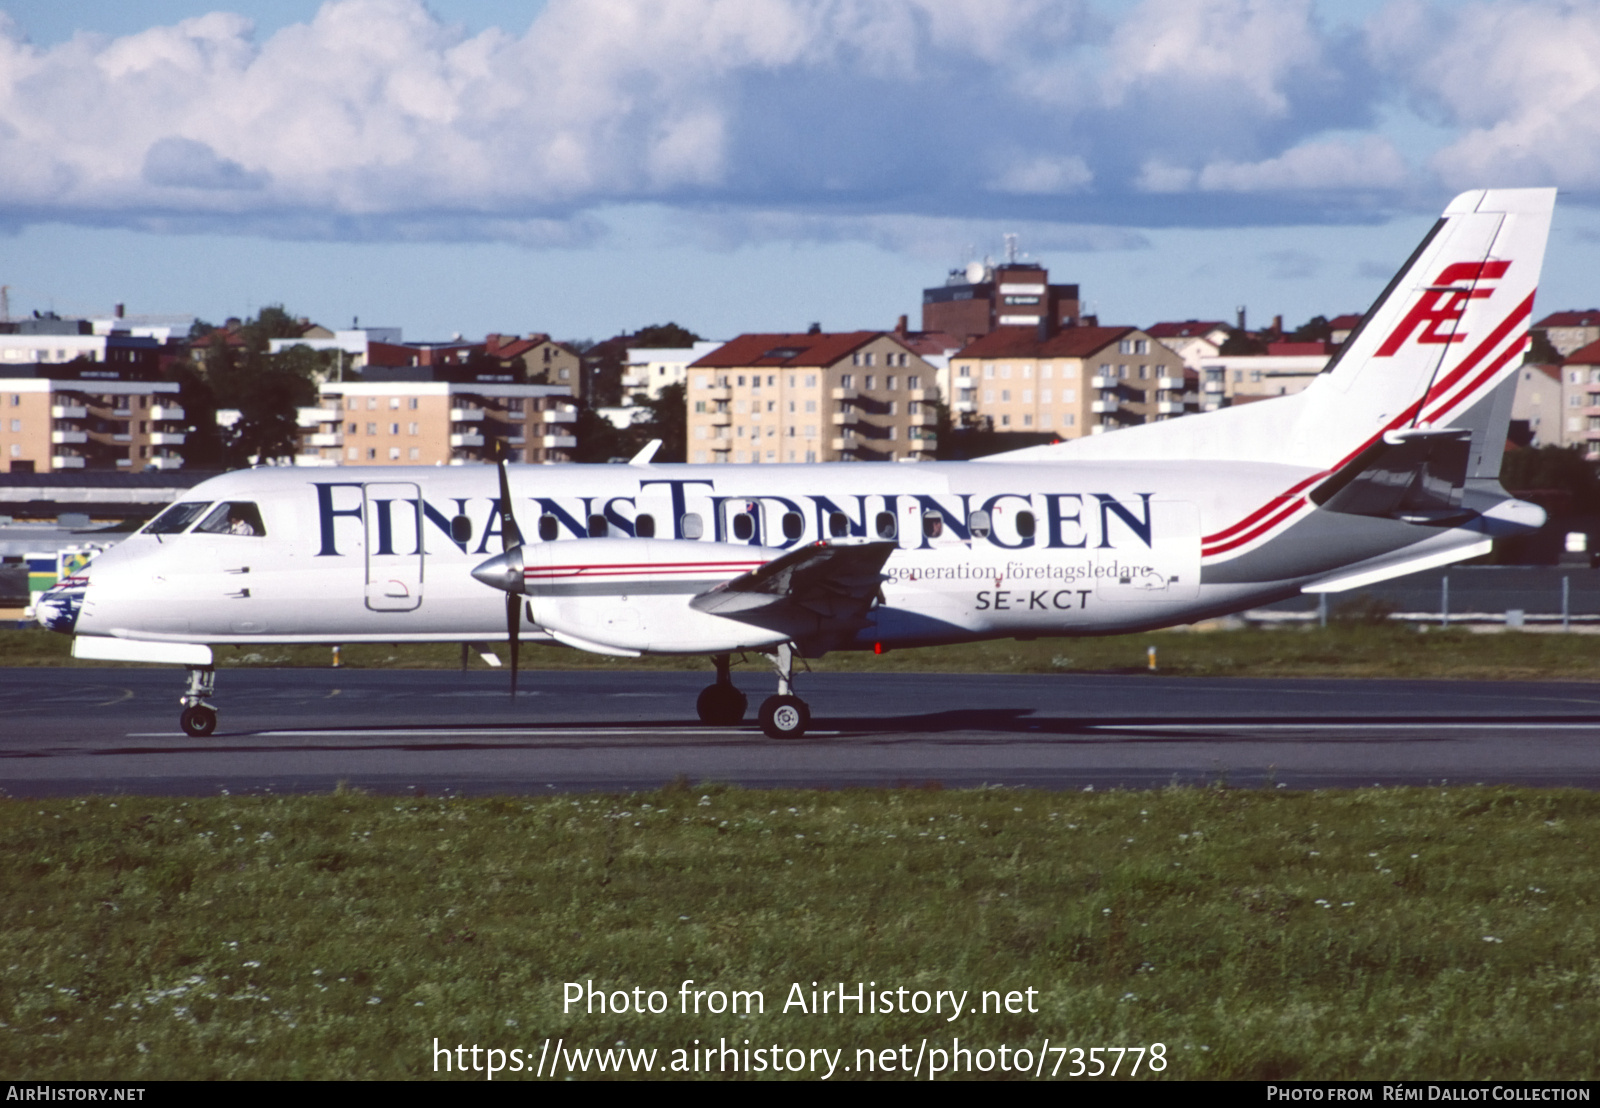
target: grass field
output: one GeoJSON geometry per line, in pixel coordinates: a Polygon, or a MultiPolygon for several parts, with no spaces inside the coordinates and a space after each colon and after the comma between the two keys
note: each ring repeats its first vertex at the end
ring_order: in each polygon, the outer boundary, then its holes
{"type": "MultiPolygon", "coordinates": [[[[1600,680],[1600,635],[1511,632],[1479,635],[1466,630],[1355,623],[1318,628],[1182,630],[1094,638],[1014,640],[892,651],[886,654],[833,653],[807,663],[815,671],[1034,673],[1146,669],[1148,647],[1156,646],[1159,672],[1177,676],[1286,676],[1600,680]]],[[[711,669],[704,657],[619,659],[552,646],[524,644],[521,663],[525,669],[711,669]]],[[[460,665],[459,646],[366,644],[342,647],[341,663],[352,668],[453,668],[460,665]]],[[[0,666],[83,665],[70,657],[70,638],[44,630],[0,630],[0,666]]],[[[328,666],[332,652],[327,646],[252,646],[217,648],[218,666],[328,666]]],[[[474,654],[470,665],[483,666],[474,654]]]]}
{"type": "MultiPolygon", "coordinates": [[[[1001,1045],[1062,1076],[1095,1063],[1069,1048],[1162,1046],[1165,1070],[1151,1074],[1148,1049],[1138,1076],[1189,1078],[1594,1078],[1600,1013],[1599,796],[1573,791],[1453,788],[1314,793],[1204,789],[1112,794],[973,791],[762,792],[684,785],[633,796],[458,799],[333,796],[0,801],[0,1072],[15,1078],[434,1078],[434,1040],[471,1067],[473,1044],[533,1069],[547,1037],[572,1050],[653,1051],[657,1077],[699,1043],[778,1048],[785,1064],[835,1050],[836,1077],[859,1076],[863,1062],[935,1062],[955,1037],[997,1076],[1001,1045]],[[968,993],[963,1015],[784,1011],[793,983],[809,998],[810,994],[875,981],[877,990],[968,993]],[[563,1011],[565,983],[661,994],[662,1015],[563,1011]],[[762,992],[761,1012],[682,1015],[679,987],[762,992]],[[982,991],[1015,995],[1016,1013],[973,1013],[982,991]]],[[[1126,1074],[1136,1057],[1113,1052],[1098,1059],[1126,1074]]]]}
{"type": "MultiPolygon", "coordinates": [[[[1210,789],[1107,794],[940,790],[765,792],[683,784],[647,795],[476,799],[337,796],[0,800],[0,1074],[21,1078],[462,1078],[526,1078],[560,1043],[561,1076],[607,1077],[650,1058],[654,1077],[719,1067],[695,1046],[772,1049],[807,1076],[851,1077],[954,1062],[960,1076],[1019,1076],[1020,1056],[1061,1078],[1101,1064],[1153,1078],[1595,1078],[1600,945],[1594,911],[1600,796],[1582,792],[1465,788],[1312,793],[1210,789]],[[964,1013],[838,1013],[837,993],[866,990],[966,994],[964,1013]],[[661,1014],[563,1011],[566,983],[660,999],[661,1014]],[[682,1014],[679,989],[759,992],[763,1011],[682,1014]],[[835,997],[826,1015],[784,1009],[795,984],[809,1004],[813,985],[835,997]]],[[[1348,623],[1323,629],[1221,630],[828,655],[815,670],[1042,672],[1143,670],[1153,644],[1162,674],[1190,675],[1596,679],[1600,674],[1600,636],[1417,630],[1348,623]]],[[[350,667],[455,667],[457,647],[348,646],[342,656],[350,667]]],[[[620,661],[550,647],[524,647],[527,668],[708,668],[703,658],[620,661]]],[[[0,665],[73,665],[64,635],[0,630],[0,665]]],[[[220,649],[221,666],[328,665],[327,647],[220,649]]]]}

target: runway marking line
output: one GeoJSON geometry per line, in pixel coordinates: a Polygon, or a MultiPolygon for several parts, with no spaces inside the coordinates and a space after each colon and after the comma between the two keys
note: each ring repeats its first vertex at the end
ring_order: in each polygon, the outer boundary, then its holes
{"type": "MultiPolygon", "coordinates": [[[[550,728],[530,727],[525,729],[417,730],[362,729],[318,730],[283,730],[248,732],[223,737],[381,737],[385,738],[472,737],[484,738],[508,736],[522,738],[546,736],[630,736],[647,735],[670,736],[743,736],[761,733],[759,728],[722,729],[632,728],[550,728]]],[[[126,733],[125,738],[161,738],[184,737],[182,732],[151,732],[147,733],[126,733]]],[[[838,737],[842,731],[807,731],[805,737],[838,737]]]]}
{"type": "Polygon", "coordinates": [[[1433,730],[1445,727],[1461,729],[1538,730],[1600,730],[1600,721],[1576,722],[1524,722],[1518,721],[1484,722],[1443,720],[1426,723],[1397,723],[1375,720],[1361,723],[1260,723],[1245,721],[1234,723],[1194,723],[1154,721],[1144,723],[1084,724],[1086,729],[1111,730],[1318,730],[1433,730]]]}

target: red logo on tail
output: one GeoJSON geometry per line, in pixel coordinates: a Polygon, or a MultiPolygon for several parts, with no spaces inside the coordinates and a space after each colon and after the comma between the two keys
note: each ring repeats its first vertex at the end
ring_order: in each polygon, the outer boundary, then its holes
{"type": "Polygon", "coordinates": [[[1455,263],[1446,267],[1376,352],[1375,356],[1385,357],[1392,356],[1419,326],[1423,328],[1415,340],[1420,344],[1445,344],[1463,341],[1465,335],[1461,333],[1439,333],[1440,325],[1451,325],[1459,323],[1469,300],[1490,297],[1493,288],[1475,287],[1473,283],[1498,279],[1508,270],[1510,263],[1502,260],[1482,263],[1455,263]]]}

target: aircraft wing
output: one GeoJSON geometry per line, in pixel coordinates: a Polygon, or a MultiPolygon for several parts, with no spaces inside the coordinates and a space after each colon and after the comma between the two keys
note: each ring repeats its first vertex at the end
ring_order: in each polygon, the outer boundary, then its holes
{"type": "Polygon", "coordinates": [[[868,623],[865,615],[879,600],[883,566],[898,544],[892,541],[849,543],[820,541],[792,551],[692,598],[689,606],[699,611],[789,633],[805,654],[813,656],[827,651],[868,623]]]}

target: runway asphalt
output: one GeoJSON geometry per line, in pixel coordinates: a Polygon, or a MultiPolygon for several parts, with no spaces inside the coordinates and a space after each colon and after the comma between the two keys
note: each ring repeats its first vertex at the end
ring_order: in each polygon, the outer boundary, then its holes
{"type": "Polygon", "coordinates": [[[1155,788],[1176,782],[1307,788],[1455,782],[1600,787],[1600,684],[1179,678],[1085,674],[1050,676],[820,674],[803,677],[798,690],[813,708],[812,732],[801,740],[768,740],[754,723],[757,705],[774,690],[771,675],[749,670],[735,678],[751,699],[748,719],[740,727],[708,727],[695,718],[693,703],[709,675],[699,673],[527,672],[514,702],[503,672],[245,669],[218,672],[219,731],[208,739],[189,739],[177,727],[180,669],[0,669],[0,790],[12,796],[130,793],[181,795],[327,791],[341,783],[381,792],[530,793],[653,788],[680,777],[753,786],[999,785],[1053,789],[1155,788]]]}

